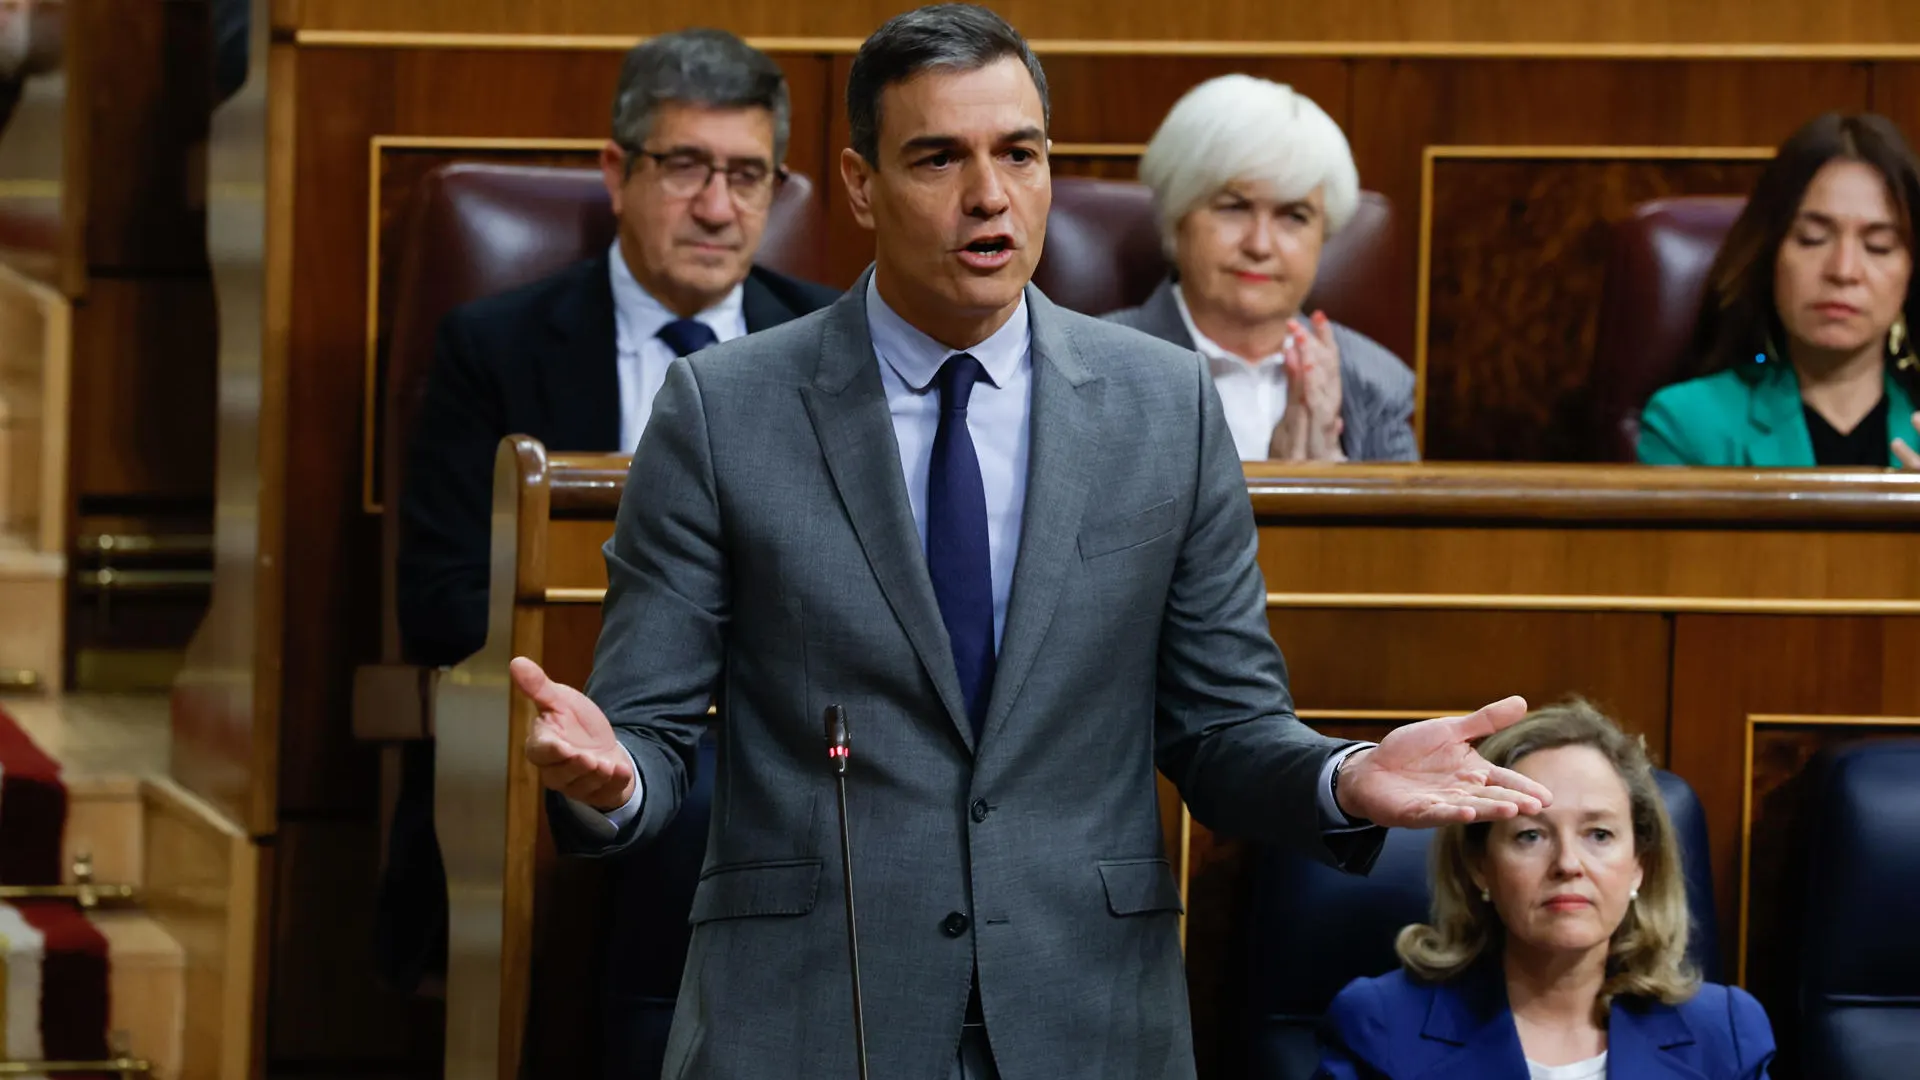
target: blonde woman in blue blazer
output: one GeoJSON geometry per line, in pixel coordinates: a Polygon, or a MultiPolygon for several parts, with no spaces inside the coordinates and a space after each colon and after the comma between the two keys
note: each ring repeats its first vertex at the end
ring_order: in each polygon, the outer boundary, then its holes
{"type": "Polygon", "coordinates": [[[1909,331],[1909,313],[1920,314],[1913,269],[1914,214],[1920,210],[1920,168],[1899,129],[1880,116],[1827,114],[1807,124],[1781,146],[1722,245],[1708,278],[1693,350],[1702,376],[1667,387],[1651,397],[1642,415],[1638,458],[1652,464],[1767,467],[1920,466],[1914,409],[1920,397],[1920,366],[1909,331]]]}
{"type": "Polygon", "coordinates": [[[1642,745],[1590,706],[1577,701],[1537,711],[1478,744],[1483,758],[1538,780],[1552,792],[1552,804],[1536,815],[1442,828],[1433,842],[1431,923],[1407,927],[1396,941],[1403,968],[1385,976],[1355,980],[1331,1003],[1324,1029],[1320,1080],[1763,1080],[1776,1048],[1766,1012],[1743,990],[1701,982],[1687,963],[1688,907],[1675,834],[1642,745]]]}

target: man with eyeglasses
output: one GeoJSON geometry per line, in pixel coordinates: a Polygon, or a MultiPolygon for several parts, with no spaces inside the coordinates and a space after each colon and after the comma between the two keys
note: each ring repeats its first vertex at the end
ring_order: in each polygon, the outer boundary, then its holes
{"type": "MultiPolygon", "coordinates": [[[[498,441],[511,433],[536,436],[552,451],[634,451],[669,366],[677,357],[774,326],[831,303],[839,292],[777,273],[753,262],[779,188],[790,123],[789,90],[775,61],[728,32],[698,28],[649,39],[628,52],[613,101],[612,134],[599,160],[619,228],[606,253],[527,286],[458,308],[441,325],[434,364],[410,442],[403,491],[397,615],[408,660],[429,665],[457,664],[484,644],[493,464],[498,441]]],[[[389,982],[408,988],[444,966],[446,884],[431,824],[432,750],[409,747],[381,899],[379,961],[389,982]]],[[[684,941],[648,947],[672,958],[665,997],[677,983],[684,941]]],[[[659,919],[684,931],[687,899],[659,919]]]]}

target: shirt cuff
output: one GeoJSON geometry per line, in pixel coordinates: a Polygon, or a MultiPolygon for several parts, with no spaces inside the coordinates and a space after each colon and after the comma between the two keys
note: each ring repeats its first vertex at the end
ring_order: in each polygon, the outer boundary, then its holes
{"type": "Polygon", "coordinates": [[[603,811],[571,798],[565,798],[566,803],[583,826],[600,839],[611,840],[631,821],[639,814],[643,802],[644,786],[637,765],[630,752],[622,745],[622,751],[627,754],[634,776],[634,790],[628,801],[620,807],[611,811],[603,811]]]}
{"type": "Polygon", "coordinates": [[[1333,782],[1334,775],[1341,764],[1352,754],[1379,745],[1371,742],[1359,742],[1344,748],[1329,756],[1321,771],[1318,788],[1318,801],[1322,830],[1331,833],[1358,831],[1374,827],[1371,822],[1351,818],[1342,811],[1335,798],[1333,782]]]}

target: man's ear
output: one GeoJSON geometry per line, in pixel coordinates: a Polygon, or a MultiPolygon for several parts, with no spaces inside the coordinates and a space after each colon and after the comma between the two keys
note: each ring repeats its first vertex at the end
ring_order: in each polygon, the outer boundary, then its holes
{"type": "Polygon", "coordinates": [[[610,139],[601,149],[599,159],[603,180],[611,202],[614,215],[617,219],[623,212],[624,188],[627,177],[627,153],[610,139]]]}
{"type": "Polygon", "coordinates": [[[856,222],[864,229],[871,230],[875,227],[871,201],[874,167],[852,148],[844,148],[840,160],[841,175],[848,193],[849,204],[856,222]]]}

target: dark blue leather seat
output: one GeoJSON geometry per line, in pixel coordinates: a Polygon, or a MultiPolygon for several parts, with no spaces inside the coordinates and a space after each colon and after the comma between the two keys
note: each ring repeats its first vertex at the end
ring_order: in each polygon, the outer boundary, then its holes
{"type": "Polygon", "coordinates": [[[1804,1075],[1829,1080],[1905,1080],[1920,1074],[1920,804],[1920,740],[1854,744],[1824,756],[1809,773],[1813,803],[1807,835],[1808,875],[1801,942],[1799,1002],[1804,1075]]]}
{"type": "MultiPolygon", "coordinates": [[[[1285,850],[1264,849],[1255,857],[1249,913],[1248,1075],[1259,1080],[1309,1080],[1319,1060],[1316,1030],[1331,999],[1354,978],[1382,975],[1399,965],[1392,945],[1401,927],[1429,918],[1428,859],[1432,830],[1392,830],[1370,875],[1353,877],[1285,850]]],[[[1710,981],[1719,971],[1711,866],[1704,814],[1691,786],[1670,772],[1654,771],[1676,830],[1694,923],[1689,952],[1710,981]]]]}

